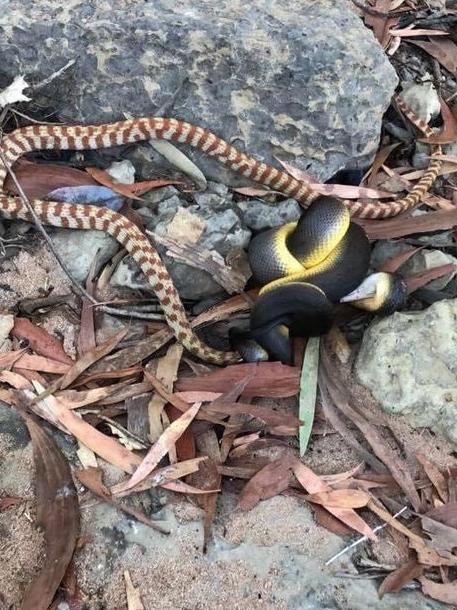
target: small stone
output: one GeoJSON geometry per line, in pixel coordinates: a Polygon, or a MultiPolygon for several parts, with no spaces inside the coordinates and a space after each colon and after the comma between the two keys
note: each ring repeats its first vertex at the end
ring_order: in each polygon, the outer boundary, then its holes
{"type": "Polygon", "coordinates": [[[227,198],[231,199],[231,195],[228,188],[225,184],[220,183],[211,181],[208,181],[208,183],[207,190],[211,193],[218,195],[223,198],[227,198]]]}
{"type": "Polygon", "coordinates": [[[143,198],[146,204],[147,205],[152,207],[173,197],[179,195],[179,191],[173,186],[169,185],[164,187],[152,190],[143,196],[143,198]]]}
{"type": "Polygon", "coordinates": [[[119,249],[119,244],[115,239],[102,231],[61,229],[56,229],[52,235],[53,245],[74,278],[80,282],[84,282],[87,277],[91,266],[96,256],[98,261],[102,264],[110,259],[119,249]]]}
{"type": "MultiPolygon", "coordinates": [[[[425,249],[417,252],[406,262],[399,269],[400,274],[407,276],[450,263],[456,265],[456,269],[450,272],[444,276],[431,281],[426,286],[431,289],[436,290],[443,290],[457,274],[457,258],[450,255],[439,250],[429,250],[425,249]]],[[[371,265],[373,269],[378,270],[388,260],[399,254],[413,249],[412,246],[402,241],[379,241],[373,249],[371,259],[371,265]]]]}
{"type": "Polygon", "coordinates": [[[106,170],[109,175],[116,181],[123,184],[133,184],[135,181],[135,168],[130,160],[126,160],[121,161],[117,162],[113,162],[106,170]]]}
{"type": "Polygon", "coordinates": [[[205,192],[201,193],[194,193],[194,199],[200,208],[208,210],[222,210],[226,209],[232,205],[230,199],[211,192],[205,192]]]}
{"type": "Polygon", "coordinates": [[[426,82],[418,84],[414,83],[410,84],[403,84],[403,88],[401,96],[405,103],[420,117],[427,123],[429,123],[431,119],[439,114],[441,109],[441,106],[438,94],[432,82],[426,82]]]}
{"type": "Polygon", "coordinates": [[[256,231],[280,226],[287,223],[296,221],[301,217],[302,209],[294,199],[288,199],[275,204],[269,204],[260,200],[238,202],[237,206],[241,213],[243,222],[249,228],[256,231]]]}

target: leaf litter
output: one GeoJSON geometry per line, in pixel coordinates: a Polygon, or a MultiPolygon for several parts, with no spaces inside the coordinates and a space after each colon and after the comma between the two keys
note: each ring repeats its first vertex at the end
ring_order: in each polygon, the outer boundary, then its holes
{"type": "MultiPolygon", "coordinates": [[[[418,450],[405,459],[402,445],[389,434],[388,426],[370,421],[338,376],[338,367],[349,367],[353,351],[340,330],[332,344],[332,375],[325,355],[306,353],[303,367],[264,363],[205,370],[193,363],[190,368],[174,342],[164,355],[155,356],[173,337],[165,327],[130,344],[127,326],[103,344],[96,340],[97,316],[87,302],[81,318],[80,356],[76,361],[66,354],[61,341],[33,320],[15,316],[11,351],[0,354],[0,397],[16,407],[26,403],[35,413],[88,447],[96,455],[128,475],[109,488],[103,484],[102,470],[86,469],[75,473],[91,493],[148,525],[148,516],[124,503],[144,490],[161,486],[176,493],[193,494],[203,510],[204,549],[208,547],[220,496],[228,483],[238,483],[238,509],[248,511],[278,494],[291,495],[312,507],[318,522],[341,535],[356,531],[373,540],[374,523],[386,523],[410,544],[410,558],[381,581],[380,595],[400,590],[413,579],[419,582],[424,593],[446,603],[456,603],[454,575],[457,522],[455,473],[439,466],[418,450]],[[337,438],[342,438],[363,461],[361,468],[321,475],[305,449],[320,440],[323,423],[337,438]],[[113,436],[115,424],[104,433],[106,422],[116,422],[117,430],[124,430],[128,400],[145,394],[149,398],[145,428],[147,450],[124,446],[113,436]],[[408,517],[392,518],[399,495],[409,508],[408,517]],[[278,403],[291,397],[300,409],[278,408],[278,403]],[[230,394],[238,384],[242,391],[230,394]]],[[[385,15],[364,13],[380,42],[394,57],[400,47],[415,45],[438,60],[445,70],[455,69],[456,46],[439,27],[404,26],[395,11],[404,3],[376,0],[374,8],[385,15]]],[[[92,175],[68,167],[25,163],[20,177],[33,195],[43,197],[54,189],[92,188],[99,182],[112,192],[138,201],[148,189],[177,183],[161,179],[128,185],[117,183],[105,172],[89,170],[92,175]]],[[[313,184],[319,192],[343,197],[382,198],[393,197],[382,181],[389,176],[400,177],[400,187],[421,177],[421,170],[410,171],[397,138],[385,138],[372,166],[361,186],[318,184],[314,178],[284,163],[288,172],[313,184]]],[[[371,240],[397,238],[455,228],[457,224],[450,174],[443,171],[438,193],[426,199],[430,206],[444,208],[385,221],[361,221],[371,240]]],[[[238,294],[191,320],[194,328],[248,313],[251,301],[238,294]]],[[[443,128],[427,142],[450,143],[457,138],[456,118],[449,104],[442,101],[443,128]]],[[[449,271],[448,264],[406,279],[410,292],[449,271]]],[[[144,606],[128,572],[125,576],[128,606],[139,610],[144,606]]],[[[279,194],[250,186],[234,190],[241,196],[277,198],[279,194]]],[[[1,510],[13,510],[18,499],[6,496],[0,499],[1,510]]],[[[400,268],[414,250],[393,260],[389,269],[400,268]]],[[[449,173],[455,156],[443,155],[449,173]]],[[[55,459],[46,454],[43,461],[55,459]]]]}

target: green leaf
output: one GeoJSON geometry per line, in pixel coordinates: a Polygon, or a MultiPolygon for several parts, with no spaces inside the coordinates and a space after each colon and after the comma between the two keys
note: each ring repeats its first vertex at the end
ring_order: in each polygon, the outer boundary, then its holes
{"type": "Polygon", "coordinates": [[[300,456],[304,455],[307,449],[314,419],[317,390],[317,384],[319,357],[320,337],[310,337],[307,343],[304,355],[300,381],[299,408],[299,418],[300,422],[299,431],[299,446],[300,456]]]}

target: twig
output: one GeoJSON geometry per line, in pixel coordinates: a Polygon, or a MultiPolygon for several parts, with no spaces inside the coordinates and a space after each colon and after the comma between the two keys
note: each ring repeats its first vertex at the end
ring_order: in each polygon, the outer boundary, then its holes
{"type": "MultiPolygon", "coordinates": [[[[334,562],[337,559],[349,551],[368,539],[367,535],[362,537],[355,541],[351,544],[343,549],[324,563],[327,566],[334,562]]],[[[376,527],[371,530],[375,533],[384,529],[389,523],[386,522],[376,527]]],[[[404,507],[394,514],[392,518],[396,518],[406,511],[408,507],[404,505],[404,507]]]]}

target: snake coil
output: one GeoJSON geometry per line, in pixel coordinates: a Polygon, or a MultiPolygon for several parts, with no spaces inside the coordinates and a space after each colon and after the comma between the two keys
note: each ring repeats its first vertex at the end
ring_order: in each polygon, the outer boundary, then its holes
{"type": "MultiPolygon", "coordinates": [[[[298,221],[259,234],[250,241],[249,258],[255,282],[263,286],[251,310],[249,335],[233,331],[232,342],[242,354],[245,360],[264,359],[268,356],[290,364],[292,357],[290,335],[313,336],[325,334],[333,323],[334,304],[345,298],[364,283],[369,267],[371,250],[368,238],[360,226],[350,221],[349,211],[339,200],[325,195],[315,200],[298,221]]],[[[399,307],[406,295],[406,287],[401,279],[389,274],[373,274],[371,284],[367,281],[370,292],[369,298],[362,298],[357,291],[354,305],[384,314],[399,307]]]]}

